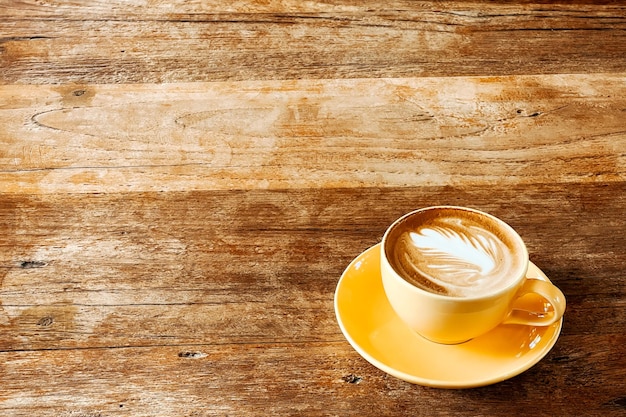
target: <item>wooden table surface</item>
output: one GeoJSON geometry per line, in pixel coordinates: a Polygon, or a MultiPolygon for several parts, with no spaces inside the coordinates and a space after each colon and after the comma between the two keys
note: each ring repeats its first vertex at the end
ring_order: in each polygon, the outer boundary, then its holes
{"type": "Polygon", "coordinates": [[[357,415],[478,416],[625,416],[626,399],[626,6],[616,1],[533,2],[295,1],[77,1],[0,0],[0,415],[82,417],[135,416],[357,415]],[[485,210],[509,222],[526,240],[531,259],[565,292],[568,302],[561,336],[549,354],[530,370],[496,385],[466,390],[443,390],[404,383],[369,364],[347,343],[335,319],[332,297],[341,273],[355,256],[380,241],[386,226],[408,210],[436,204],[464,205],[485,210]]]}

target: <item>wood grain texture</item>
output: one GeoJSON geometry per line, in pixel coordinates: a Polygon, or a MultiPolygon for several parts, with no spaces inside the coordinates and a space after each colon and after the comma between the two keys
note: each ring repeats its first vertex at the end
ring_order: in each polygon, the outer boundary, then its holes
{"type": "Polygon", "coordinates": [[[0,416],[85,417],[134,416],[181,417],[283,415],[550,416],[622,417],[626,411],[626,11],[622,1],[441,1],[147,0],[0,0],[0,416]],[[527,243],[531,259],[565,292],[568,304],[561,336],[547,356],[524,374],[491,386],[468,390],[438,390],[405,383],[369,365],[345,340],[334,317],[333,294],[342,271],[357,254],[379,242],[387,225],[409,210],[437,204],[464,205],[484,210],[509,222],[527,243]]]}
{"type": "MultiPolygon", "coordinates": [[[[5,371],[17,372],[34,383],[17,385],[13,379],[3,389],[0,411],[16,417],[39,416],[190,416],[197,417],[235,415],[382,415],[455,416],[468,413],[479,417],[524,412],[539,416],[574,415],[614,417],[623,415],[623,385],[610,385],[624,375],[609,364],[620,365],[610,355],[618,345],[626,342],[624,334],[612,336],[587,336],[576,340],[606,347],[592,354],[578,354],[556,347],[551,355],[528,372],[496,386],[466,391],[432,389],[408,384],[382,373],[356,356],[346,342],[310,344],[252,344],[246,345],[130,348],[58,351],[0,353],[5,371]]],[[[559,344],[573,343],[574,338],[563,336],[559,344]]]]}
{"type": "Polygon", "coordinates": [[[0,191],[24,193],[157,191],[353,187],[519,183],[622,181],[626,176],[626,73],[615,74],[343,80],[201,83],[162,85],[124,85],[0,86],[0,95],[7,98],[0,106],[0,191]]]}
{"type": "Polygon", "coordinates": [[[0,409],[5,415],[103,415],[170,416],[257,415],[260,409],[271,415],[373,415],[407,413],[449,416],[470,410],[473,415],[501,415],[533,409],[536,416],[573,415],[583,407],[587,416],[619,416],[624,410],[626,355],[626,307],[623,281],[626,220],[626,187],[622,181],[593,184],[547,185],[530,189],[526,186],[492,186],[282,190],[257,190],[81,195],[3,195],[0,206],[0,224],[5,232],[0,238],[0,409]],[[332,296],[340,273],[354,256],[379,240],[388,223],[411,208],[434,204],[464,204],[491,212],[511,223],[526,241],[532,258],[564,292],[569,300],[562,335],[553,351],[538,365],[513,380],[471,391],[443,391],[406,384],[368,365],[345,341],[334,319],[332,296]],[[380,201],[394,201],[391,209],[380,201]]]}
{"type": "Polygon", "coordinates": [[[626,72],[626,10],[621,2],[578,2],[565,4],[510,2],[319,1],[303,2],[293,0],[220,2],[216,1],[115,1],[0,1],[0,83],[157,83],[170,82],[281,79],[546,74],[555,73],[626,72]]]}

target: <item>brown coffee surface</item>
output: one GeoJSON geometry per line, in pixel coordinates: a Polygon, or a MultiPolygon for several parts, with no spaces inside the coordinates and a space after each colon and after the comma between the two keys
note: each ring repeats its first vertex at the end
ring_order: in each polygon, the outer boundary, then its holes
{"type": "Polygon", "coordinates": [[[407,281],[416,286],[434,293],[458,297],[469,297],[492,293],[508,286],[517,279],[526,262],[525,248],[510,228],[498,220],[480,213],[459,208],[438,208],[419,212],[400,221],[390,230],[386,239],[385,251],[393,269],[407,281]]]}

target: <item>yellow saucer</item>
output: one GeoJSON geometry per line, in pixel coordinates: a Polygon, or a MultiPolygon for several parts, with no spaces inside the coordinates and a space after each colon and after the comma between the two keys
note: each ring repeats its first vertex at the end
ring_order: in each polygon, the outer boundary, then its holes
{"type": "MultiPolygon", "coordinates": [[[[339,326],[352,347],[369,362],[383,371],[405,381],[421,385],[443,388],[467,388],[488,385],[502,381],[524,372],[541,360],[555,344],[560,333],[563,319],[550,326],[542,327],[515,325],[501,325],[488,333],[465,343],[456,345],[443,345],[430,342],[409,329],[395,314],[388,302],[382,284],[379,266],[380,258],[379,244],[364,252],[351,262],[340,278],[335,294],[334,305],[339,326]]],[[[528,277],[550,281],[532,262],[529,266],[528,277]]]]}

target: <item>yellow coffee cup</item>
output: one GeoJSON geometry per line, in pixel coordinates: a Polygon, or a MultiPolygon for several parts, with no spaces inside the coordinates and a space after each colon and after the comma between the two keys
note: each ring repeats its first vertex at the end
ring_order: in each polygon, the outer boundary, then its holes
{"type": "Polygon", "coordinates": [[[448,344],[462,343],[481,335],[501,324],[518,324],[538,326],[548,326],[559,320],[564,314],[566,303],[563,293],[550,282],[527,277],[529,258],[524,242],[511,226],[494,216],[474,209],[454,206],[436,206],[416,210],[396,220],[385,232],[381,246],[381,270],[383,286],[391,307],[404,322],[417,333],[434,342],[448,344]],[[542,309],[530,310],[523,299],[529,295],[543,298],[542,309]]]}

